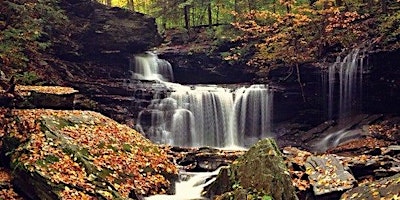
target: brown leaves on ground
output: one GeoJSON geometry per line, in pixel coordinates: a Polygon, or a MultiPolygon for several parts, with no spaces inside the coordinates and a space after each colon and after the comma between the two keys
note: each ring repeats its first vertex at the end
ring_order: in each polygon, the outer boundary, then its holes
{"type": "Polygon", "coordinates": [[[5,169],[0,167],[0,199],[3,200],[22,200],[22,196],[21,198],[11,187],[11,175],[9,171],[5,169]]]}
{"type": "Polygon", "coordinates": [[[308,157],[312,155],[310,152],[304,151],[301,150],[294,147],[285,147],[283,150],[284,156],[286,157],[285,161],[288,167],[289,172],[291,176],[293,185],[300,191],[304,191],[310,188],[310,181],[308,180],[308,176],[305,172],[304,170],[304,166],[308,157]]]}
{"type": "Polygon", "coordinates": [[[366,138],[362,138],[348,142],[342,144],[327,151],[329,153],[335,153],[340,154],[338,153],[345,154],[358,154],[362,152],[364,152],[368,150],[372,150],[376,148],[384,147],[390,145],[390,142],[383,140],[371,137],[364,137],[366,138]]]}
{"type": "Polygon", "coordinates": [[[103,115],[89,111],[27,110],[11,110],[12,120],[4,129],[8,137],[16,138],[25,144],[18,147],[13,155],[13,162],[32,172],[36,172],[58,186],[65,186],[56,193],[63,199],[93,199],[96,193],[108,199],[115,198],[114,190],[118,191],[122,198],[127,198],[133,190],[135,194],[146,195],[160,193],[165,193],[171,183],[161,174],[177,174],[176,167],[167,158],[167,154],[137,132],[127,126],[119,124],[103,115]]]}
{"type": "Polygon", "coordinates": [[[391,123],[388,121],[384,121],[383,123],[372,125],[370,125],[368,129],[371,135],[372,135],[377,138],[384,139],[391,142],[395,143],[399,143],[400,137],[400,124],[395,124],[391,123]]]}
{"type": "Polygon", "coordinates": [[[54,94],[61,95],[68,94],[72,94],[78,92],[78,91],[70,87],[54,86],[31,86],[21,85],[17,85],[16,88],[16,92],[20,93],[23,95],[30,92],[34,91],[39,93],[54,94]]]}
{"type": "Polygon", "coordinates": [[[8,189],[0,189],[0,199],[9,200],[23,200],[23,198],[18,195],[12,188],[8,189]]]}
{"type": "Polygon", "coordinates": [[[0,185],[2,185],[10,183],[11,179],[11,175],[10,174],[6,169],[2,168],[0,168],[0,185]]]}

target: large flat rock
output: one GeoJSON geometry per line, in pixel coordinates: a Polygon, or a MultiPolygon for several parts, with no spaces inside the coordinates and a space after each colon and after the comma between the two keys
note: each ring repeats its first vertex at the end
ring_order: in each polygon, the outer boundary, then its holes
{"type": "Polygon", "coordinates": [[[167,158],[166,152],[134,130],[118,123],[98,113],[90,111],[74,111],[34,109],[20,110],[0,109],[1,118],[0,123],[1,127],[0,140],[1,138],[0,155],[1,163],[14,172],[13,186],[25,196],[31,199],[60,199],[64,198],[81,199],[93,197],[104,199],[121,199],[136,198],[157,193],[173,193],[177,170],[174,165],[167,158]]]}

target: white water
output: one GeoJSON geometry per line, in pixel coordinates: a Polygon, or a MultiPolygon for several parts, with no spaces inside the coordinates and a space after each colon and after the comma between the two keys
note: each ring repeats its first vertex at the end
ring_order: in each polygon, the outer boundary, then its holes
{"type": "MultiPolygon", "coordinates": [[[[207,146],[220,147],[249,146],[262,138],[269,136],[273,136],[271,133],[271,122],[272,104],[273,92],[265,85],[253,85],[249,87],[233,88],[225,88],[214,85],[202,85],[186,86],[169,82],[163,82],[174,91],[168,98],[153,100],[148,109],[141,112],[137,120],[138,127],[142,127],[150,119],[151,123],[150,127],[145,132],[146,136],[154,142],[182,146],[207,146]]],[[[153,53],[149,56],[140,56],[136,59],[136,67],[139,67],[135,74],[141,74],[148,80],[152,78],[155,80],[167,80],[160,74],[156,74],[157,70],[153,70],[158,58],[153,53]]]]}
{"type": "Polygon", "coordinates": [[[335,118],[341,119],[349,116],[356,113],[360,110],[362,87],[362,76],[364,68],[364,52],[360,52],[360,49],[354,49],[346,56],[342,59],[338,55],[336,62],[328,67],[327,77],[322,79],[328,84],[323,83],[328,86],[327,118],[330,120],[335,118]],[[337,105],[333,103],[339,99],[337,105]],[[334,111],[337,110],[337,113],[334,111]]]}
{"type": "MultiPolygon", "coordinates": [[[[362,87],[365,53],[359,49],[354,49],[341,60],[341,56],[337,57],[336,62],[328,67],[328,72],[323,76],[324,91],[327,92],[327,120],[338,119],[339,124],[343,124],[344,121],[355,114],[359,114],[362,100],[362,87]]],[[[316,144],[316,150],[323,151],[360,136],[360,130],[355,130],[343,129],[338,131],[330,133],[324,138],[316,144]]]]}
{"type": "Polygon", "coordinates": [[[182,146],[211,146],[215,147],[240,146],[249,146],[262,138],[269,136],[274,136],[270,133],[271,125],[272,99],[273,95],[270,89],[264,85],[254,85],[250,87],[244,87],[234,90],[213,86],[195,86],[184,88],[181,85],[178,91],[173,92],[169,98],[158,100],[154,100],[148,108],[153,111],[143,111],[139,114],[138,123],[140,124],[145,120],[151,119],[151,127],[146,133],[149,138],[156,142],[182,146]],[[142,117],[144,113],[151,114],[151,117],[142,117]],[[234,102],[234,95],[236,98],[234,102]]]}
{"type": "Polygon", "coordinates": [[[319,152],[323,152],[331,148],[335,147],[339,145],[350,141],[361,136],[363,132],[359,129],[349,130],[343,129],[332,133],[328,135],[316,144],[314,149],[319,152]]]}
{"type": "Polygon", "coordinates": [[[189,178],[189,179],[185,181],[181,181],[176,183],[175,188],[176,186],[176,194],[174,195],[157,195],[151,196],[144,198],[147,200],[196,200],[203,199],[205,198],[201,196],[201,194],[204,188],[205,187],[214,181],[216,176],[219,173],[220,169],[216,169],[218,170],[211,172],[207,172],[189,173],[187,172],[183,174],[190,177],[189,178]]]}
{"type": "Polygon", "coordinates": [[[173,73],[171,64],[167,61],[163,59],[159,59],[156,54],[149,52],[145,54],[137,55],[130,61],[131,65],[130,67],[132,72],[134,72],[132,78],[132,79],[147,80],[173,81],[174,81],[173,73]]]}
{"type": "Polygon", "coordinates": [[[272,105],[273,93],[264,85],[253,85],[248,88],[242,88],[238,89],[235,93],[235,97],[234,110],[232,122],[232,137],[228,139],[227,146],[240,144],[238,145],[242,146],[252,144],[259,140],[261,138],[270,137],[274,136],[271,133],[271,121],[272,105]]]}

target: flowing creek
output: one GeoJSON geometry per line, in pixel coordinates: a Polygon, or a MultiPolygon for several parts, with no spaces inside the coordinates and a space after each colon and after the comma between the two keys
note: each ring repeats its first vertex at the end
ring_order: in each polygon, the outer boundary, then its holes
{"type": "Polygon", "coordinates": [[[205,187],[214,181],[220,170],[218,169],[212,172],[199,172],[195,173],[185,172],[180,172],[180,177],[181,181],[176,184],[176,195],[157,195],[151,196],[144,198],[147,200],[195,200],[206,199],[201,196],[202,191],[204,187],[205,187]]]}

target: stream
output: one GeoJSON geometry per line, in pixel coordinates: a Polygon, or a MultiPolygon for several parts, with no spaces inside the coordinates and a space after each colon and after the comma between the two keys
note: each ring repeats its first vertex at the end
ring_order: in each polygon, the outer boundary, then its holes
{"type": "Polygon", "coordinates": [[[180,181],[176,183],[176,195],[157,195],[151,196],[144,198],[147,200],[195,200],[206,199],[201,195],[203,188],[210,184],[214,181],[220,170],[220,168],[212,172],[195,172],[197,173],[189,172],[179,172],[180,181]]]}

